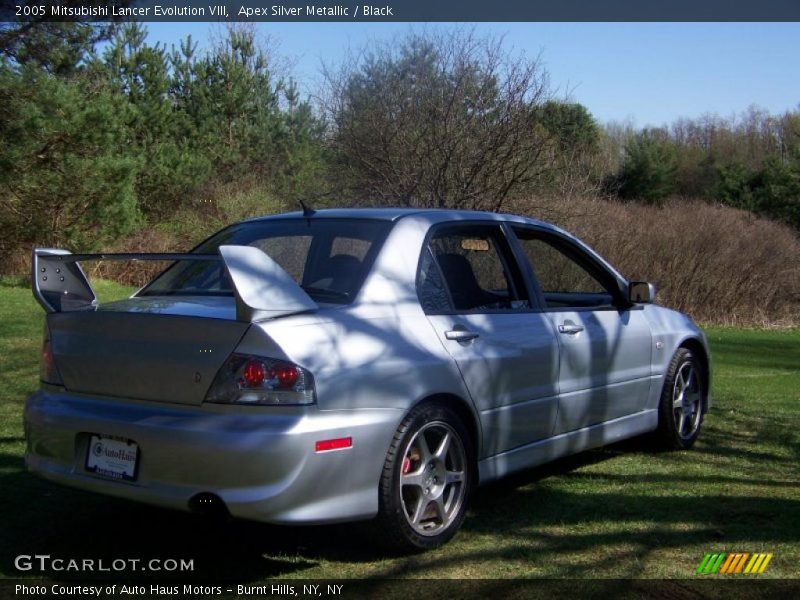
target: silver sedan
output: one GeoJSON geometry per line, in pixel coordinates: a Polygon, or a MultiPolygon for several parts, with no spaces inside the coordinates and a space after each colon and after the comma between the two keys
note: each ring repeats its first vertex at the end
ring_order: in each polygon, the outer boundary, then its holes
{"type": "Polygon", "coordinates": [[[433,548],[452,538],[464,519],[471,491],[479,484],[570,454],[648,432],[668,448],[685,449],[694,444],[710,402],[710,355],[704,335],[688,316],[654,304],[655,287],[645,282],[630,282],[577,238],[549,224],[516,216],[464,211],[393,209],[298,212],[250,220],[225,228],[187,254],[79,255],[54,248],[33,251],[33,291],[47,313],[41,364],[41,387],[26,404],[27,466],[34,472],[57,483],[156,505],[284,524],[350,521],[374,518],[396,545],[409,550],[433,548]],[[159,276],[127,300],[100,305],[79,263],[98,259],[174,261],[159,276]]]}

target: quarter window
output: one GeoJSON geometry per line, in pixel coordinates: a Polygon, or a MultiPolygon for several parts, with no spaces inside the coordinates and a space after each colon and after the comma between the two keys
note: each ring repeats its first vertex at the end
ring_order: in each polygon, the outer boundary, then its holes
{"type": "Polygon", "coordinates": [[[419,298],[423,309],[426,313],[435,313],[452,311],[453,307],[441,273],[432,255],[430,248],[426,248],[423,253],[419,270],[417,281],[417,286],[419,298]]]}

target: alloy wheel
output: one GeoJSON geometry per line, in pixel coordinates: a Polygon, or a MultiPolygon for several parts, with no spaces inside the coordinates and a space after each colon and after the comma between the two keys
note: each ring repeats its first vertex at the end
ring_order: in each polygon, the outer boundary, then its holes
{"type": "Polygon", "coordinates": [[[417,533],[427,536],[437,535],[443,532],[458,514],[465,497],[467,488],[467,461],[463,443],[454,429],[446,422],[433,422],[425,425],[412,437],[405,450],[401,467],[400,494],[404,513],[409,524],[417,533]]]}
{"type": "Polygon", "coordinates": [[[699,429],[702,413],[702,388],[697,367],[692,361],[684,361],[677,370],[673,387],[672,402],[673,414],[676,432],[684,440],[691,438],[699,429]]]}

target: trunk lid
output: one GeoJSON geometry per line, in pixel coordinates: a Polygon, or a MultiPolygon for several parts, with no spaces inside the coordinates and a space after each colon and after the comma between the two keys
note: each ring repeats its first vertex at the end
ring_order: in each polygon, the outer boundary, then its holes
{"type": "Polygon", "coordinates": [[[134,298],[104,305],[95,310],[50,313],[47,318],[53,355],[65,387],[74,392],[194,405],[201,404],[218,370],[233,351],[251,324],[236,320],[237,311],[236,300],[232,297],[181,297],[151,296],[134,298]]]}

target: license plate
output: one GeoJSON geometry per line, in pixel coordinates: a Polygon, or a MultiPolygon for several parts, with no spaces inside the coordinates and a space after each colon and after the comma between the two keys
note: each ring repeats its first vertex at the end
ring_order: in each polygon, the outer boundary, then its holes
{"type": "Polygon", "coordinates": [[[121,438],[91,434],[86,461],[86,470],[110,478],[128,481],[135,481],[137,476],[138,456],[138,445],[134,441],[121,438]]]}

